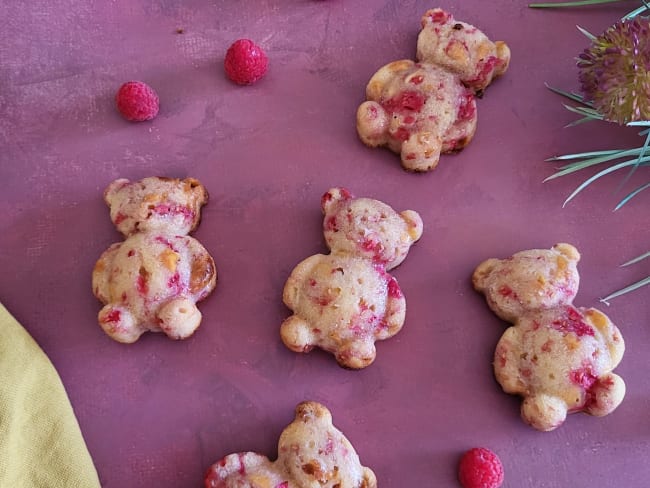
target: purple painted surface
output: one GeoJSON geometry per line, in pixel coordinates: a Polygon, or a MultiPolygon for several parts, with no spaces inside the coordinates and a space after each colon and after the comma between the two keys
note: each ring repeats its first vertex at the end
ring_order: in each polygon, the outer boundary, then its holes
{"type": "Polygon", "coordinates": [[[459,453],[472,446],[487,446],[499,453],[506,469],[505,487],[642,487],[650,477],[650,385],[646,355],[650,341],[648,288],[616,300],[606,309],[597,298],[647,275],[646,263],[622,270],[617,265],[649,249],[648,196],[641,196],[616,213],[610,211],[623,194],[618,188],[622,174],[599,182],[562,210],[561,203],[580,181],[576,176],[541,184],[553,168],[542,160],[556,154],[637,144],[636,131],[591,124],[562,128],[574,118],[543,84],[576,89],[574,58],[587,43],[575,24],[598,33],[626,11],[625,6],[540,13],[512,0],[440,2],[460,19],[478,25],[492,38],[508,41],[514,55],[510,70],[479,100],[479,127],[474,141],[460,154],[444,157],[435,173],[414,176],[401,170],[396,154],[364,147],[356,137],[354,116],[369,77],[385,62],[414,56],[420,15],[436,5],[421,1],[274,1],[242,2],[185,0],[43,1],[3,1],[3,27],[0,33],[0,182],[0,298],[49,355],[64,381],[104,487],[198,487],[208,466],[228,453],[251,449],[274,457],[277,440],[298,402],[309,398],[326,404],[382,487],[454,486],[459,453]],[[492,376],[493,349],[505,327],[470,285],[473,268],[486,257],[503,257],[522,249],[550,246],[562,240],[580,248],[582,283],[575,304],[602,308],[619,326],[627,342],[627,352],[617,371],[627,382],[627,397],[617,412],[600,420],[578,413],[552,433],[538,433],[519,420],[519,400],[502,392],[492,376]],[[422,215],[426,231],[395,274],[408,301],[407,323],[398,336],[378,345],[377,361],[364,371],[344,371],[325,353],[293,354],[279,340],[279,325],[290,313],[281,303],[282,287],[293,266],[309,255],[324,251],[319,204],[322,192],[339,185],[422,215]],[[100,305],[91,293],[90,276],[95,260],[118,237],[101,197],[104,188],[116,177],[135,179],[150,175],[195,176],[208,188],[211,198],[195,236],[212,252],[220,272],[216,292],[200,305],[205,321],[193,337],[181,343],[150,333],[130,347],[110,341],[95,322],[100,305]],[[240,37],[249,37],[266,49],[271,64],[268,76],[252,87],[238,87],[226,80],[221,66],[228,44],[240,37]],[[135,78],[154,86],[161,98],[160,115],[151,123],[133,124],[120,119],[112,100],[120,84],[135,78]]]}

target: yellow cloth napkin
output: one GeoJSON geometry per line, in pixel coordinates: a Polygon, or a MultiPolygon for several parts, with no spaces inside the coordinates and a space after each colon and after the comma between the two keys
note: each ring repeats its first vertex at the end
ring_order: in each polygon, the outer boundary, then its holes
{"type": "Polygon", "coordinates": [[[96,471],[81,434],[79,426],[60,378],[48,358],[27,332],[9,313],[0,302],[0,488],[95,488],[100,486],[96,471]]]}

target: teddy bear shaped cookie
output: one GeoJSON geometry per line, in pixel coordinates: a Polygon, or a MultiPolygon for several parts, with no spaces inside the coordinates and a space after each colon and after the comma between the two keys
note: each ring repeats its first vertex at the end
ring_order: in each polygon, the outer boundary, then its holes
{"type": "Polygon", "coordinates": [[[278,459],[272,463],[266,456],[252,452],[230,454],[209,468],[205,480],[205,488],[376,488],[377,484],[375,475],[371,469],[361,465],[358,455],[346,437],[333,425],[330,411],[324,406],[315,402],[308,401],[299,404],[295,410],[295,420],[285,428],[280,437],[278,447],[278,459]]]}
{"type": "Polygon", "coordinates": [[[149,177],[136,182],[118,178],[105,189],[104,198],[110,209],[111,220],[126,239],[111,245],[101,256],[95,265],[92,276],[92,285],[95,296],[105,305],[98,314],[99,324],[110,337],[119,342],[133,343],[146,331],[163,332],[172,339],[186,339],[199,327],[202,316],[195,303],[205,298],[215,288],[217,275],[214,260],[200,242],[188,235],[200,222],[200,209],[208,201],[208,193],[200,182],[194,178],[179,179],[159,177],[149,177]]]}
{"type": "Polygon", "coordinates": [[[334,354],[340,366],[356,369],[366,367],[374,361],[376,354],[375,341],[390,338],[402,328],[405,319],[406,303],[396,279],[387,272],[405,259],[410,248],[422,235],[423,223],[417,211],[408,210],[398,213],[385,203],[369,198],[354,198],[348,190],[341,188],[332,188],[322,196],[321,205],[324,216],[323,229],[326,242],[331,251],[329,255],[317,254],[304,260],[293,270],[284,287],[283,298],[285,304],[295,313],[281,325],[281,338],[288,348],[297,352],[308,352],[315,346],[334,354]]]}
{"type": "Polygon", "coordinates": [[[390,63],[377,70],[366,86],[366,101],[357,109],[357,131],[362,142],[371,147],[384,146],[401,155],[402,165],[406,170],[420,172],[432,170],[438,165],[440,154],[462,150],[473,138],[477,124],[477,109],[475,97],[480,96],[493,79],[506,71],[510,60],[509,47],[502,41],[493,42],[474,26],[455,20],[451,14],[438,8],[426,11],[421,20],[422,27],[417,44],[417,61],[401,60],[390,63]]]}
{"type": "Polygon", "coordinates": [[[473,284],[476,290],[484,294],[489,307],[501,318],[513,324],[502,336],[496,347],[493,365],[495,376],[505,392],[523,396],[521,415],[524,421],[540,431],[554,430],[564,422],[568,413],[583,412],[596,416],[604,416],[615,410],[625,396],[625,384],[621,377],[612,372],[622,359],[625,347],[620,331],[605,314],[593,308],[580,308],[571,304],[578,291],[579,275],[576,267],[581,255],[573,245],[561,243],[548,250],[533,249],[519,252],[506,259],[489,259],[480,264],[473,274],[473,284]]]}

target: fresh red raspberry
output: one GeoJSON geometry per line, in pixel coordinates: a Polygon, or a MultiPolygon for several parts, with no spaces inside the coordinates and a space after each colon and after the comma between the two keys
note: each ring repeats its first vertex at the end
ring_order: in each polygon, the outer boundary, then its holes
{"type": "Polygon", "coordinates": [[[158,114],[159,108],[159,98],[155,91],[145,83],[138,81],[129,81],[121,86],[116,95],[116,100],[117,108],[124,118],[130,121],[144,121],[153,119],[158,114]]]}
{"type": "Polygon", "coordinates": [[[264,76],[267,70],[268,59],[264,51],[252,41],[248,39],[239,39],[232,44],[227,51],[224,62],[225,71],[227,76],[234,82],[241,85],[248,85],[254,83],[264,76]]]}
{"type": "Polygon", "coordinates": [[[493,452],[485,448],[473,448],[468,451],[462,456],[459,466],[459,480],[463,488],[497,488],[502,485],[504,478],[504,472],[502,464],[498,456],[493,452]]]}

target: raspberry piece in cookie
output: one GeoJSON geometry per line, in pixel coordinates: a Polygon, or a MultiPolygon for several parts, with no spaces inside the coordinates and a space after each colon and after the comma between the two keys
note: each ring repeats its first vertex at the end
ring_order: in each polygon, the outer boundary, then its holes
{"type": "Polygon", "coordinates": [[[122,85],[119,89],[116,95],[116,101],[117,109],[126,120],[133,121],[145,121],[150,120],[156,117],[159,111],[159,98],[155,91],[148,85],[139,81],[130,81],[122,85]]]}
{"type": "Polygon", "coordinates": [[[224,62],[225,72],[229,79],[238,84],[243,85],[249,85],[254,83],[263,77],[266,73],[268,65],[268,59],[263,49],[252,41],[248,39],[241,39],[234,42],[227,51],[224,62]]]}
{"type": "Polygon", "coordinates": [[[583,412],[596,416],[607,415],[616,409],[625,396],[625,384],[621,378],[612,372],[622,359],[625,347],[621,333],[605,314],[595,309],[577,308],[572,303],[578,289],[579,277],[576,265],[580,258],[577,249],[569,244],[558,244],[549,250],[533,250],[521,251],[506,259],[488,259],[478,266],[473,275],[473,283],[476,290],[484,294],[490,308],[501,318],[512,323],[497,344],[493,363],[495,376],[505,392],[524,396],[521,411],[523,420],[538,430],[547,431],[555,429],[564,422],[568,413],[583,412]]]}
{"type": "Polygon", "coordinates": [[[278,446],[278,459],[273,462],[261,454],[246,452],[231,454],[211,466],[206,475],[205,488],[226,488],[255,487],[282,488],[334,487],[376,488],[378,483],[372,470],[361,465],[358,455],[348,440],[332,423],[332,415],[326,407],[316,402],[303,402],[296,407],[294,420],[281,434],[278,446]]]}
{"type": "Polygon", "coordinates": [[[422,236],[423,224],[419,215],[411,209],[398,213],[382,202],[367,198],[355,198],[344,188],[332,188],[322,197],[321,204],[324,215],[323,229],[326,242],[331,251],[328,255],[317,254],[302,261],[292,272],[284,287],[283,301],[295,313],[281,325],[281,338],[286,346],[295,352],[307,352],[316,346],[332,353],[341,366],[358,369],[370,365],[376,357],[375,341],[389,338],[398,333],[405,321],[406,303],[397,281],[387,271],[397,266],[404,260],[412,244],[422,236]]]}

